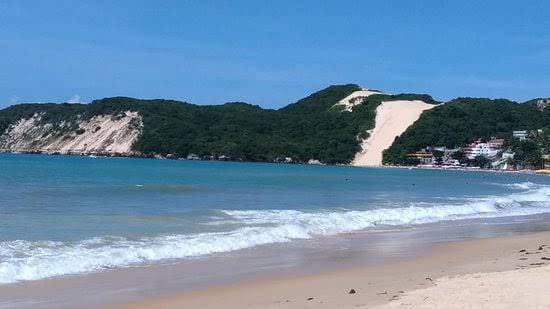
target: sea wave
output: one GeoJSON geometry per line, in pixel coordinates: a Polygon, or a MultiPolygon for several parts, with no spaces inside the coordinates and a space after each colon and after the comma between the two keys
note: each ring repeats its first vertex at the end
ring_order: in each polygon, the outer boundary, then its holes
{"type": "Polygon", "coordinates": [[[516,189],[525,190],[532,189],[543,186],[544,185],[539,185],[532,182],[526,181],[528,182],[514,183],[507,184],[497,183],[493,183],[493,184],[498,186],[516,189]]]}
{"type": "Polygon", "coordinates": [[[550,186],[526,185],[526,190],[502,196],[491,196],[467,200],[459,204],[455,201],[450,201],[431,204],[423,203],[401,207],[364,210],[347,210],[311,212],[295,210],[223,210],[218,220],[223,221],[239,222],[241,226],[229,232],[204,233],[181,235],[168,235],[135,239],[129,239],[122,237],[99,237],[76,242],[38,241],[15,240],[0,242],[0,283],[9,283],[26,280],[35,280],[63,275],[92,272],[115,267],[125,267],[163,260],[202,256],[215,253],[232,251],[267,244],[288,242],[297,239],[307,239],[319,236],[343,233],[381,226],[398,226],[431,223],[440,221],[529,215],[550,212],[550,186]]]}

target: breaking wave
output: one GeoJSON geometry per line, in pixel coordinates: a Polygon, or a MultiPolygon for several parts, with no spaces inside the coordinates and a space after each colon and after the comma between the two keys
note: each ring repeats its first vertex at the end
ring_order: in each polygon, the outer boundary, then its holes
{"type": "Polygon", "coordinates": [[[509,188],[526,190],[528,189],[532,189],[542,186],[531,182],[523,182],[519,183],[515,183],[507,184],[496,183],[493,185],[496,185],[509,188]]]}
{"type": "Polygon", "coordinates": [[[550,186],[522,183],[517,185],[526,190],[507,195],[484,197],[458,202],[412,204],[405,207],[385,208],[365,210],[347,210],[312,212],[293,210],[223,210],[220,216],[213,218],[212,224],[221,224],[225,221],[236,225],[235,230],[224,232],[191,234],[183,235],[169,235],[131,239],[120,237],[99,237],[76,242],[36,241],[15,240],[0,242],[0,283],[10,283],[25,280],[35,280],[63,275],[85,273],[116,267],[125,267],[164,260],[202,256],[215,253],[232,251],[267,244],[288,242],[297,239],[309,239],[317,236],[332,235],[381,226],[403,226],[453,220],[531,215],[541,213],[550,212],[550,186]]]}

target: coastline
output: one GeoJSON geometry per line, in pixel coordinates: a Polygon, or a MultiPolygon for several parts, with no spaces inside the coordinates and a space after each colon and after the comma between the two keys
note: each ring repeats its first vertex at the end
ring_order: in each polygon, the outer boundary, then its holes
{"type": "MultiPolygon", "coordinates": [[[[145,216],[154,205],[165,206],[170,199],[179,206],[184,197],[192,195],[203,197],[235,189],[206,181],[190,184],[180,184],[181,175],[190,171],[206,180],[219,178],[219,168],[227,166],[226,175],[258,175],[259,171],[271,176],[278,175],[278,181],[251,181],[248,186],[239,185],[234,195],[238,197],[256,188],[258,182],[277,189],[243,202],[241,209],[209,212],[205,224],[216,223],[249,225],[259,219],[272,230],[257,229],[257,234],[239,232],[221,237],[191,237],[191,243],[184,237],[139,237],[137,243],[130,238],[94,240],[94,246],[86,246],[90,235],[79,235],[76,241],[65,241],[53,249],[32,241],[22,242],[30,247],[46,248],[49,260],[31,252],[27,260],[15,259],[28,252],[19,249],[11,251],[16,258],[4,263],[5,285],[0,285],[0,307],[102,307],[110,305],[130,305],[184,298],[206,292],[208,304],[211,296],[227,298],[242,294],[235,307],[248,306],[248,290],[259,298],[251,302],[253,307],[269,307],[272,296],[289,295],[290,306],[300,307],[304,298],[308,307],[315,300],[347,306],[345,294],[353,288],[358,299],[374,305],[384,304],[391,291],[409,291],[429,285],[440,276],[431,267],[438,265],[447,273],[453,272],[445,262],[448,256],[434,260],[433,253],[441,247],[471,239],[550,231],[550,214],[544,212],[548,199],[548,184],[544,179],[522,176],[448,174],[431,172],[368,170],[351,169],[223,164],[191,164],[165,161],[95,160],[87,159],[66,161],[84,163],[65,172],[83,175],[73,179],[75,186],[68,190],[44,191],[73,198],[56,200],[52,206],[69,204],[74,197],[70,191],[82,191],[84,199],[104,192],[105,183],[122,191],[133,202],[143,200],[155,193],[163,197],[162,203],[143,202],[145,216]],[[290,196],[283,209],[292,209],[294,204],[314,204],[309,198],[301,200],[303,192],[314,192],[325,202],[328,195],[338,196],[337,202],[351,208],[325,213],[326,209],[279,211],[274,206],[263,209],[256,204],[263,195],[281,203],[281,192],[300,192],[290,196]],[[92,170],[114,170],[113,178],[96,180],[99,190],[86,190],[92,170]],[[141,173],[130,179],[120,173],[119,167],[136,169],[136,162],[141,173]],[[165,173],[159,173],[156,179],[151,171],[170,170],[191,165],[167,178],[165,173]],[[424,208],[415,208],[416,202],[429,203],[434,211],[424,212],[424,208]],[[373,209],[353,207],[357,201],[378,206],[373,209]],[[364,278],[373,278],[373,289],[364,286],[364,278]],[[207,245],[199,254],[188,254],[198,246],[207,245]],[[316,181],[287,182],[298,177],[316,181]],[[430,266],[416,265],[423,260],[431,260],[430,266]],[[408,268],[423,269],[425,273],[411,272],[408,268]],[[366,200],[372,193],[379,194],[377,199],[366,200]],[[425,278],[412,286],[404,277],[413,281],[425,278]],[[374,291],[385,284],[388,290],[374,291]],[[206,191],[200,185],[218,189],[206,191]],[[84,262],[97,267],[83,268],[84,262]],[[241,287],[244,291],[234,292],[233,287],[241,287]],[[231,289],[231,296],[220,292],[231,289]],[[158,182],[167,182],[168,186],[158,186],[158,182]],[[394,268],[401,269],[399,274],[392,273],[394,268]],[[294,293],[306,291],[312,296],[294,293]],[[254,289],[255,285],[263,287],[259,292],[254,289]],[[270,291],[270,295],[263,295],[263,290],[270,291]],[[456,196],[461,202],[449,199],[456,196]],[[454,204],[461,207],[447,209],[454,204]],[[348,291],[341,296],[342,288],[348,291]],[[308,191],[312,186],[318,190],[308,191]],[[390,187],[398,189],[387,192],[390,187]]],[[[44,156],[31,164],[18,158],[10,157],[14,180],[41,173],[45,161],[60,165],[64,159],[44,156]],[[20,165],[26,166],[28,173],[21,173],[20,165]]],[[[33,196],[24,193],[40,185],[39,181],[33,186],[21,186],[12,196],[33,196]]],[[[159,222],[164,226],[171,221],[162,220],[165,211],[144,223],[159,222]]],[[[87,227],[89,215],[83,221],[68,217],[66,222],[77,222],[80,229],[87,227]]],[[[175,221],[176,233],[190,221],[175,221]]],[[[453,268],[472,261],[467,260],[453,260],[453,268]]],[[[462,250],[477,256],[479,250],[466,247],[462,250]]],[[[104,213],[100,212],[97,222],[107,223],[104,213]]],[[[131,208],[129,220],[135,222],[135,208],[131,208]]],[[[479,267],[475,272],[487,272],[495,269],[479,267]]],[[[496,270],[512,270],[508,264],[496,270]]],[[[4,192],[12,191],[8,180],[4,192]]],[[[196,201],[191,199],[184,206],[192,206],[196,201]]],[[[13,205],[26,204],[14,199],[13,205]]],[[[455,275],[470,274],[454,270],[455,275]]]]}
{"type": "Polygon", "coordinates": [[[540,244],[550,244],[550,216],[537,216],[531,218],[476,220],[455,225],[431,224],[412,228],[348,233],[312,240],[258,247],[212,255],[207,258],[191,259],[126,268],[113,268],[97,272],[0,285],[0,308],[149,308],[153,307],[170,308],[212,308],[339,308],[372,307],[388,304],[393,305],[406,297],[418,297],[418,291],[431,287],[443,277],[514,270],[519,266],[529,268],[542,266],[530,263],[549,263],[540,257],[550,257],[550,249],[546,247],[544,252],[525,255],[519,252],[522,248],[534,253],[540,244]],[[352,288],[356,294],[348,294],[352,288]]]}
{"type": "Polygon", "coordinates": [[[489,1],[420,2],[402,1],[307,2],[199,1],[64,1],[52,5],[44,1],[0,0],[3,78],[0,84],[0,309],[494,309],[550,309],[550,47],[550,1],[523,4],[489,1]]]}
{"type": "MultiPolygon", "coordinates": [[[[527,234],[462,241],[438,244],[417,257],[397,262],[391,262],[380,265],[328,272],[320,272],[316,274],[303,276],[297,275],[275,276],[236,283],[209,287],[190,292],[183,292],[161,297],[154,297],[141,301],[112,305],[113,308],[178,308],[184,305],[188,308],[345,308],[382,306],[391,308],[428,307],[436,308],[468,306],[468,302],[458,303],[455,295],[451,294],[454,288],[461,285],[461,290],[454,292],[459,295],[467,294],[472,300],[472,304],[479,304],[479,299],[488,299],[490,306],[550,305],[550,299],[543,294],[521,299],[514,296],[525,291],[521,287],[514,284],[514,280],[529,281],[532,277],[537,286],[547,287],[550,282],[549,276],[540,278],[540,274],[548,274],[550,270],[550,262],[542,257],[550,259],[550,248],[543,246],[550,244],[550,231],[527,234]],[[490,279],[493,285],[485,289],[480,289],[478,284],[484,284],[490,279]],[[429,299],[433,295],[439,295],[440,299],[429,299]]],[[[536,289],[528,285],[528,290],[537,293],[536,289]]]]}
{"type": "Polygon", "coordinates": [[[401,169],[424,170],[446,171],[469,172],[475,172],[494,173],[517,174],[540,175],[549,175],[542,173],[537,173],[537,170],[526,169],[513,171],[511,170],[487,169],[483,168],[469,168],[457,167],[449,168],[429,167],[409,166],[401,165],[403,166],[391,165],[381,165],[379,166],[356,166],[362,168],[392,168],[401,169]]]}
{"type": "Polygon", "coordinates": [[[65,156],[75,157],[108,158],[146,159],[159,160],[188,161],[213,162],[253,163],[277,164],[290,165],[321,166],[334,166],[356,168],[387,168],[404,169],[425,170],[448,171],[471,172],[505,173],[510,174],[520,174],[539,175],[546,176],[550,175],[549,173],[537,173],[537,170],[532,170],[528,169],[512,171],[508,170],[473,168],[448,168],[426,167],[399,165],[354,165],[353,163],[345,164],[332,164],[300,162],[281,162],[259,161],[249,161],[218,159],[190,159],[171,156],[150,155],[131,153],[50,153],[39,151],[26,151],[22,152],[12,151],[8,151],[0,149],[0,154],[9,154],[16,155],[20,154],[27,155],[65,156]]]}

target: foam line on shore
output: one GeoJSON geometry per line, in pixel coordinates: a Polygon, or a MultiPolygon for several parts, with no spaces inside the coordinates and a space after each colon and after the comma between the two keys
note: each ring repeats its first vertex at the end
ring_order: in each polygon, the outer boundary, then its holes
{"type": "Polygon", "coordinates": [[[0,283],[10,283],[25,280],[35,280],[63,275],[85,273],[116,267],[125,267],[163,260],[202,256],[215,253],[232,251],[267,244],[289,242],[296,239],[305,239],[354,231],[381,226],[403,226],[453,220],[522,216],[550,212],[550,186],[537,185],[522,183],[526,190],[505,195],[469,199],[465,202],[447,201],[440,203],[413,204],[399,207],[364,210],[349,210],[310,212],[295,210],[223,210],[218,222],[228,221],[240,223],[234,230],[224,232],[175,235],[168,235],[130,239],[122,237],[99,237],[75,242],[15,240],[0,242],[0,283]]]}

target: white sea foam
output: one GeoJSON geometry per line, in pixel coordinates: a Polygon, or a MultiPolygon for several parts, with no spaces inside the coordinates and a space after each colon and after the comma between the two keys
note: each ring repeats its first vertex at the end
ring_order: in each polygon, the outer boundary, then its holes
{"type": "Polygon", "coordinates": [[[515,183],[507,184],[495,183],[495,185],[511,188],[524,190],[533,189],[540,186],[540,185],[530,182],[522,182],[520,183],[515,183]]]}
{"type": "Polygon", "coordinates": [[[518,183],[508,184],[507,186],[520,189],[529,189],[533,188],[537,186],[538,185],[531,182],[521,182],[523,183],[518,183]]]}
{"type": "Polygon", "coordinates": [[[94,238],[78,242],[28,241],[19,240],[0,242],[0,283],[8,283],[25,280],[34,280],[69,274],[91,272],[114,267],[123,267],[169,259],[201,256],[219,252],[227,252],[266,244],[287,242],[297,239],[306,239],[318,236],[349,232],[384,225],[396,226],[420,224],[449,220],[457,220],[471,218],[486,218],[529,215],[550,212],[550,186],[526,184],[527,190],[503,196],[492,196],[474,199],[458,204],[454,199],[445,203],[429,204],[425,203],[401,207],[364,210],[347,210],[312,212],[293,210],[224,210],[224,216],[215,218],[221,221],[240,222],[240,227],[228,232],[206,233],[183,235],[170,235],[132,240],[120,237],[108,237],[94,238]]]}

